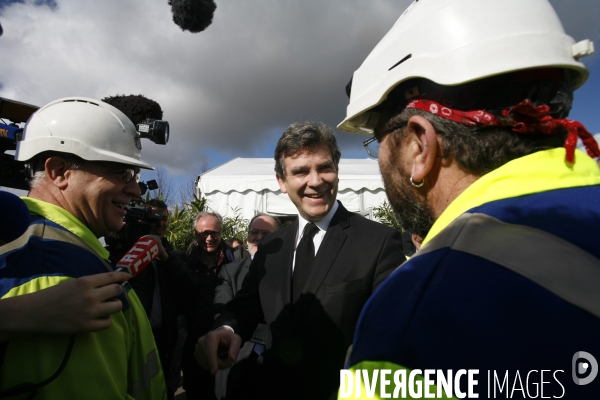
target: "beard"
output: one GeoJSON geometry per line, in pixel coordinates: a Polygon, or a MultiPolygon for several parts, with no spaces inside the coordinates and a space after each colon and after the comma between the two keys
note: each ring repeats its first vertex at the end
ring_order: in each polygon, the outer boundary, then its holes
{"type": "Polygon", "coordinates": [[[384,186],[387,197],[396,219],[403,231],[407,231],[420,237],[425,238],[435,221],[433,212],[425,197],[420,195],[419,191],[410,184],[410,177],[402,168],[403,163],[397,152],[392,152],[387,163],[380,162],[380,168],[384,182],[384,186]]]}

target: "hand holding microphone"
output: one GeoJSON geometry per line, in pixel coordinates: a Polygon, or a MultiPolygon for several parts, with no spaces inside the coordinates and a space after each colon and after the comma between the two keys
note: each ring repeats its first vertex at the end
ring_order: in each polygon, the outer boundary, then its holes
{"type": "Polygon", "coordinates": [[[117,298],[123,291],[122,284],[128,279],[136,275],[156,258],[167,259],[168,255],[157,236],[146,236],[139,239],[118,263],[116,271],[85,276],[76,279],[72,279],[46,289],[30,294],[0,300],[0,341],[6,340],[24,333],[75,334],[108,329],[111,325],[111,315],[121,311],[123,305],[117,298]]]}
{"type": "Polygon", "coordinates": [[[164,261],[168,258],[168,254],[162,245],[162,243],[159,237],[154,235],[146,235],[137,240],[133,246],[121,259],[117,264],[116,272],[128,272],[133,277],[140,273],[141,271],[155,259],[158,259],[164,261]]]}
{"type": "Polygon", "coordinates": [[[29,307],[22,308],[23,303],[19,303],[18,317],[25,317],[28,322],[36,325],[30,327],[24,331],[37,331],[45,333],[67,334],[88,332],[108,329],[111,325],[111,315],[121,311],[122,303],[117,299],[123,290],[122,285],[128,279],[135,276],[162,253],[166,254],[159,237],[150,235],[140,238],[117,264],[117,269],[113,272],[104,273],[80,277],[60,284],[33,294],[20,297],[28,302],[29,307]]]}
{"type": "Polygon", "coordinates": [[[38,292],[0,300],[0,341],[25,333],[66,334],[72,334],[103,330],[109,328],[111,324],[111,315],[121,311],[122,303],[116,298],[122,293],[123,289],[120,284],[128,279],[129,275],[123,272],[108,272],[69,280],[38,292]]]}
{"type": "Polygon", "coordinates": [[[86,276],[71,280],[33,294],[21,297],[30,300],[29,312],[19,312],[20,316],[30,317],[38,315],[33,318],[26,318],[30,321],[35,321],[37,327],[30,327],[34,331],[62,334],[78,333],[108,329],[111,325],[111,315],[121,311],[122,303],[117,299],[123,290],[122,286],[126,280],[137,275],[148,265],[162,253],[166,253],[158,236],[147,235],[139,239],[117,264],[116,270],[112,272],[86,276]]]}

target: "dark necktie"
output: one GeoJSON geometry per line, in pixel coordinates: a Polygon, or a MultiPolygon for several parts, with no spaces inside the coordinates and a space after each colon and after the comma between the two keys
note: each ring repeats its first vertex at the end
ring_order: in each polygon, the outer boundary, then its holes
{"type": "Polygon", "coordinates": [[[311,273],[315,254],[315,249],[313,241],[313,237],[320,229],[313,223],[308,223],[304,229],[303,235],[296,249],[295,262],[293,276],[293,288],[292,286],[293,303],[296,303],[302,291],[305,287],[311,273]]]}

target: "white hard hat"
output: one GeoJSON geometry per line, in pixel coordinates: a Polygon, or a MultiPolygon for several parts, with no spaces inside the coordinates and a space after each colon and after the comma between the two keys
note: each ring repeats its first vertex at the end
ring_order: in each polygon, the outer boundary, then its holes
{"type": "Polygon", "coordinates": [[[25,126],[22,140],[17,143],[15,159],[19,161],[27,161],[39,154],[46,151],[53,151],[72,154],[89,161],[102,161],[115,162],[147,169],[155,169],[142,160],[140,155],[141,145],[140,138],[133,124],[126,115],[116,108],[108,104],[98,100],[80,97],[72,97],[55,100],[38,109],[29,119],[25,126]]]}
{"type": "Polygon", "coordinates": [[[593,52],[593,43],[587,40],[577,43],[565,33],[555,12],[547,0],[417,0],[408,7],[392,28],[373,50],[353,76],[349,103],[345,120],[340,123],[338,129],[356,133],[372,133],[374,120],[368,111],[385,101],[388,94],[400,83],[416,78],[423,78],[445,86],[460,85],[485,78],[516,71],[539,68],[559,68],[571,70],[570,77],[573,88],[581,86],[588,77],[588,71],[578,59],[593,52]]]}

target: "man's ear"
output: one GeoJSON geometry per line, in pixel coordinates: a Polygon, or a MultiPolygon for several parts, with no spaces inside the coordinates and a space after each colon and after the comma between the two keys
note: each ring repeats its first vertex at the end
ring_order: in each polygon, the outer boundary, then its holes
{"type": "Polygon", "coordinates": [[[428,120],[421,116],[416,115],[409,118],[407,126],[409,133],[409,145],[408,149],[410,159],[412,163],[412,170],[411,175],[414,183],[418,183],[422,182],[433,167],[439,149],[437,139],[437,134],[433,126],[428,120]]]}
{"type": "Polygon", "coordinates": [[[279,174],[277,172],[276,174],[276,178],[279,185],[280,189],[282,193],[287,194],[287,189],[285,185],[285,179],[281,178],[279,174]]]}
{"type": "Polygon", "coordinates": [[[68,169],[69,165],[65,159],[59,156],[53,156],[48,158],[47,158],[44,164],[45,172],[48,179],[58,188],[62,190],[66,189],[68,185],[68,176],[72,170],[68,169]]]}

